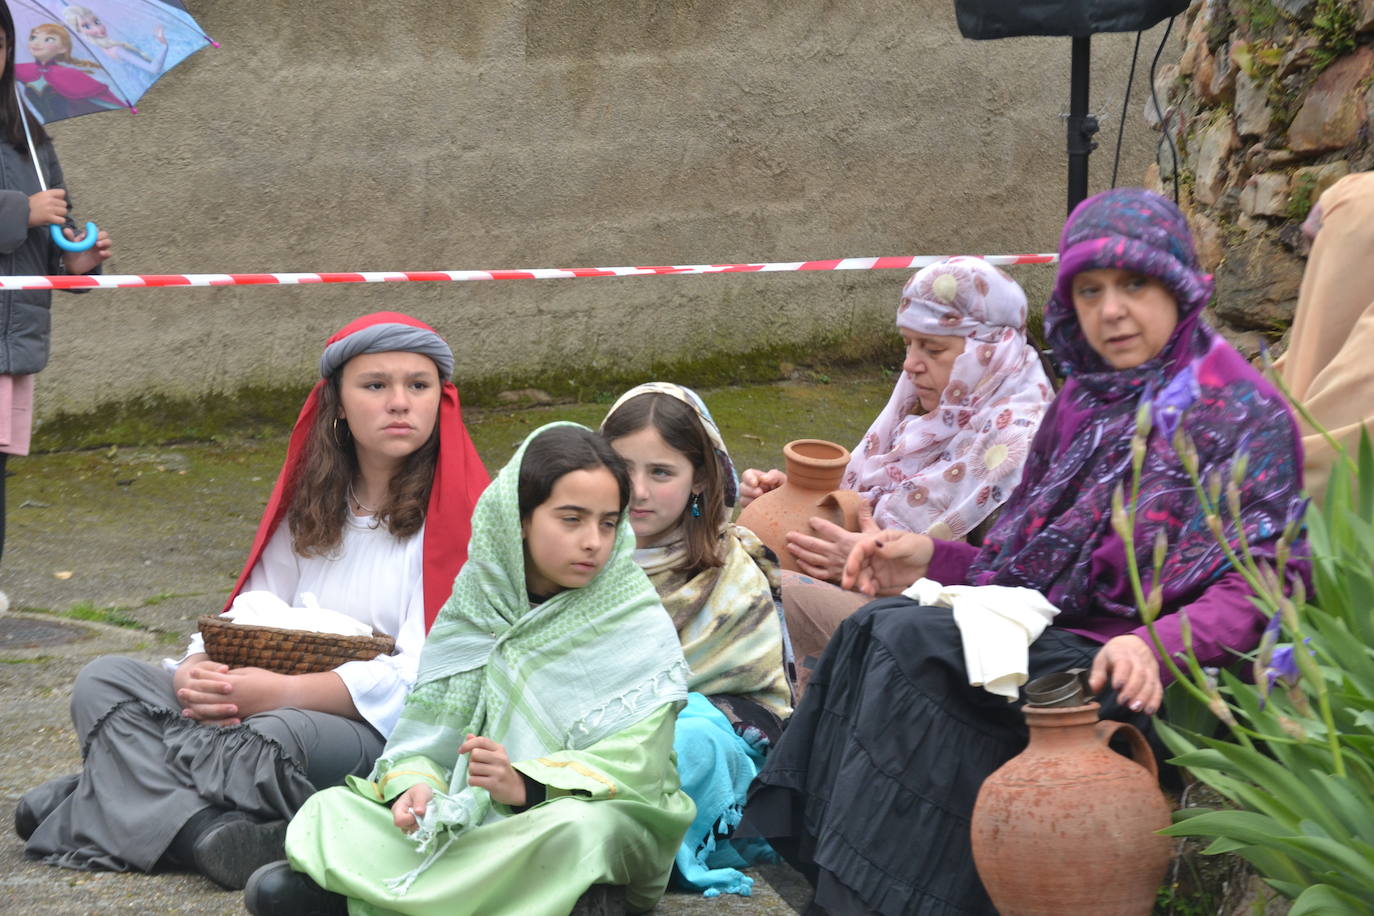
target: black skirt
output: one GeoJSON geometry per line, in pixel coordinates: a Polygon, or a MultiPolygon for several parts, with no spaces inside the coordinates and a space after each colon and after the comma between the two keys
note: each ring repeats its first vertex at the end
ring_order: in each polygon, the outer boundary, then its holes
{"type": "MultiPolygon", "coordinates": [[[[832,914],[981,914],[996,913],[976,874],[970,843],[970,815],[983,779],[1024,748],[1028,737],[1019,705],[968,684],[959,631],[948,608],[923,607],[904,597],[875,600],[842,623],[829,643],[782,738],[751,787],[738,836],[764,836],[815,888],[814,908],[832,914]]],[[[1092,664],[1100,643],[1050,626],[1030,648],[1030,678],[1092,664]]],[[[1118,707],[1111,695],[1103,697],[1103,715],[1148,727],[1148,718],[1118,707]]]]}

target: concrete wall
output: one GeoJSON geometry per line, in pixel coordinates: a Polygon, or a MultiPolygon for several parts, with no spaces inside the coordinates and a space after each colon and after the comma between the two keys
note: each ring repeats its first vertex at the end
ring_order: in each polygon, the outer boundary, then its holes
{"type": "MultiPolygon", "coordinates": [[[[199,53],[152,89],[136,117],[114,112],[57,124],[52,128],[82,220],[95,217],[116,241],[109,273],[488,268],[785,260],[860,255],[1053,250],[1063,215],[1069,40],[1019,39],[977,44],[959,37],[950,0],[622,0],[527,0],[508,3],[426,0],[218,3],[188,0],[187,6],[223,47],[199,53]]],[[[39,385],[38,414],[89,413],[144,395],[200,397],[251,385],[307,382],[324,336],[356,314],[389,307],[431,321],[455,345],[461,379],[614,366],[870,332],[887,325],[903,276],[890,272],[341,287],[111,291],[56,297],[53,358],[39,385]]],[[[1105,121],[1091,187],[1106,187],[1133,35],[1095,38],[1093,108],[1105,121]]],[[[1146,67],[1159,30],[1147,36],[1129,117],[1121,182],[1138,183],[1157,135],[1141,127],[1146,67]]],[[[1045,272],[1023,271],[1040,295],[1045,272]]]]}

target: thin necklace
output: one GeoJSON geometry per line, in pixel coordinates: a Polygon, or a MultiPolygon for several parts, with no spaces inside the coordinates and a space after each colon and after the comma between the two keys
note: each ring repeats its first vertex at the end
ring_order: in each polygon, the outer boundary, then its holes
{"type": "Polygon", "coordinates": [[[348,487],[348,495],[353,504],[365,512],[371,515],[376,515],[377,510],[364,504],[357,497],[352,482],[348,487]]]}

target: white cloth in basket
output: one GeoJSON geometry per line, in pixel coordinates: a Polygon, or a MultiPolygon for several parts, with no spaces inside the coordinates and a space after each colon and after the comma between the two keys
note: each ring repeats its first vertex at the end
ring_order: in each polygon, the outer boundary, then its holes
{"type": "Polygon", "coordinates": [[[313,593],[303,593],[301,597],[305,607],[290,607],[277,594],[264,590],[241,592],[235,599],[231,608],[222,615],[237,624],[300,630],[348,636],[372,636],[372,628],[367,624],[341,612],[320,607],[313,593]]]}

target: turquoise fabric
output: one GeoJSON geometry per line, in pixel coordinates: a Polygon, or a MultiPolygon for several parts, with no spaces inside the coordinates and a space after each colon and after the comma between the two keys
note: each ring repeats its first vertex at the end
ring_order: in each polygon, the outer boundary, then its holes
{"type": "Polygon", "coordinates": [[[726,892],[749,897],[754,881],[739,870],[756,863],[777,861],[777,856],[764,840],[725,840],[740,821],[748,787],[764,761],[763,753],[735,732],[727,717],[701,693],[691,692],[686,706],[678,714],[674,744],[682,787],[697,805],[697,812],[675,856],[677,882],[712,898],[726,892]]]}

